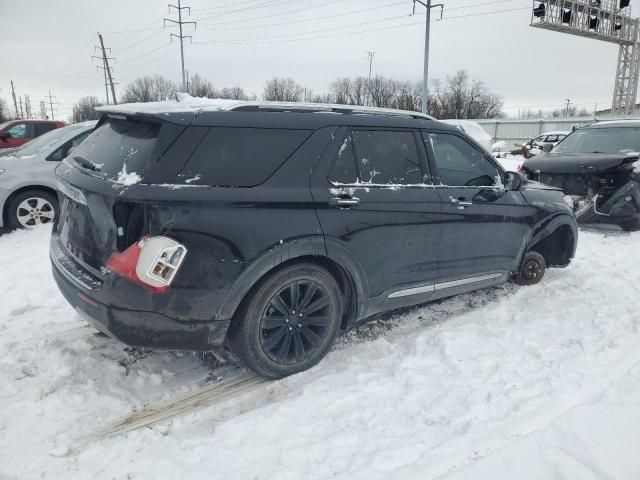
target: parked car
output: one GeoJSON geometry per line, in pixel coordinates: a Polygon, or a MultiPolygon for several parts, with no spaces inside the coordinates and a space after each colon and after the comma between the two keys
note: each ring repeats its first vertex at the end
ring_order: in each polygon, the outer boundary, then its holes
{"type": "Polygon", "coordinates": [[[484,130],[480,124],[474,121],[470,120],[449,119],[442,121],[448,124],[453,125],[458,127],[477,142],[490,153],[492,151],[493,143],[492,137],[484,130]]]}
{"type": "Polygon", "coordinates": [[[26,143],[52,130],[59,128],[64,127],[65,123],[60,121],[40,120],[16,120],[10,121],[0,124],[0,153],[2,149],[20,147],[26,143]]]}
{"type": "Polygon", "coordinates": [[[577,220],[581,223],[604,223],[617,224],[625,230],[640,230],[640,164],[639,160],[640,144],[640,120],[620,120],[594,123],[576,130],[556,146],[545,146],[548,154],[538,156],[524,162],[522,169],[529,179],[536,180],[562,189],[568,195],[574,196],[577,220]]]}
{"type": "Polygon", "coordinates": [[[555,146],[571,132],[563,131],[550,131],[537,136],[529,140],[523,144],[516,144],[517,149],[509,152],[514,155],[523,155],[527,159],[539,154],[544,151],[546,145],[555,146]]]}
{"type": "Polygon", "coordinates": [[[62,213],[52,235],[50,249],[54,278],[65,297],[93,326],[129,345],[153,348],[208,350],[227,341],[248,367],[265,377],[278,378],[304,370],[319,362],[329,350],[337,334],[372,315],[514,280],[524,285],[539,282],[547,267],[569,265],[577,244],[576,220],[559,189],[530,182],[517,172],[504,172],[491,155],[457,129],[419,113],[346,106],[238,102],[212,103],[206,108],[199,99],[200,111],[178,103],[102,107],[103,115],[94,133],[58,167],[56,172],[62,213]]]}
{"type": "Polygon", "coordinates": [[[29,228],[44,223],[51,223],[59,213],[54,172],[55,168],[71,149],[77,146],[90,134],[96,123],[92,121],[75,124],[48,132],[17,150],[13,156],[0,157],[0,227],[21,228],[29,228]]]}

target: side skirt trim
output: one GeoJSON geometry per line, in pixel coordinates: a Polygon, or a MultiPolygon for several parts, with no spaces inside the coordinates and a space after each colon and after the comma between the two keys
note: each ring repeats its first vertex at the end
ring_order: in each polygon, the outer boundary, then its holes
{"type": "Polygon", "coordinates": [[[431,284],[395,291],[388,295],[388,298],[398,298],[413,295],[437,291],[460,286],[483,282],[488,280],[492,280],[500,277],[504,275],[504,273],[492,273],[490,274],[480,275],[446,282],[431,284]]]}

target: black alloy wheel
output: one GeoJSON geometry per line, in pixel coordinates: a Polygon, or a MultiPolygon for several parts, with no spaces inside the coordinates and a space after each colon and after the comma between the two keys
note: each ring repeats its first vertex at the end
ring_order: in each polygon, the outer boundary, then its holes
{"type": "Polygon", "coordinates": [[[314,264],[303,263],[286,267],[267,276],[248,297],[235,317],[228,334],[229,341],[235,353],[256,373],[271,378],[281,378],[307,369],[318,363],[330,349],[339,331],[342,317],[342,303],[340,289],[334,277],[324,268],[314,264]]]}
{"type": "Polygon", "coordinates": [[[324,339],[330,334],[331,318],[331,302],[328,292],[318,283],[313,280],[301,280],[292,282],[283,288],[272,297],[260,320],[260,343],[266,355],[274,361],[284,364],[292,364],[305,361],[322,345],[324,339]]]}

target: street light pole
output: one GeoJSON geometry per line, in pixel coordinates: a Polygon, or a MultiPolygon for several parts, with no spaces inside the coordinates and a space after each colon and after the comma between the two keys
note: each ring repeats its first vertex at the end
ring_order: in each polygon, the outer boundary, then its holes
{"type": "Polygon", "coordinates": [[[431,0],[427,0],[424,2],[421,0],[413,0],[413,14],[415,14],[415,6],[416,2],[422,4],[426,9],[425,41],[424,54],[423,77],[422,100],[422,112],[427,114],[428,90],[429,57],[430,34],[431,12],[431,8],[437,7],[441,7],[441,19],[444,6],[444,4],[438,4],[432,5],[431,0]]]}

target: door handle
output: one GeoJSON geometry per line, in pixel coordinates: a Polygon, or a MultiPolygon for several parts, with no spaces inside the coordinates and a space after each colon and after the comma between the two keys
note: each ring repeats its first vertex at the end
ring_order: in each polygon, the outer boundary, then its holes
{"type": "Polygon", "coordinates": [[[468,206],[470,206],[474,204],[470,201],[466,201],[454,198],[455,197],[450,196],[450,200],[452,204],[456,206],[459,209],[464,209],[468,206]]]}
{"type": "Polygon", "coordinates": [[[335,197],[329,199],[329,204],[334,206],[338,206],[344,208],[348,208],[352,206],[358,205],[360,203],[360,199],[356,197],[335,197]]]}

